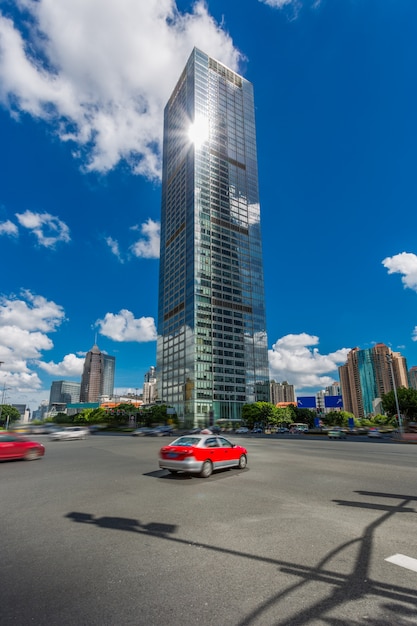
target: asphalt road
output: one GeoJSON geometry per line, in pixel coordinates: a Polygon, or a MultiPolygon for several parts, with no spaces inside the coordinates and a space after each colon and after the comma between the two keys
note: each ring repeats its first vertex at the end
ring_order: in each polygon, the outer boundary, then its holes
{"type": "Polygon", "coordinates": [[[85,441],[50,442],[41,436],[36,437],[47,445],[44,459],[32,462],[8,462],[0,464],[0,624],[64,626],[167,625],[237,626],[264,625],[399,626],[417,624],[417,535],[416,446],[375,440],[330,441],[322,438],[288,437],[279,439],[234,437],[248,446],[248,469],[223,471],[205,479],[170,474],[158,470],[157,450],[170,439],[95,434],[85,441]]]}

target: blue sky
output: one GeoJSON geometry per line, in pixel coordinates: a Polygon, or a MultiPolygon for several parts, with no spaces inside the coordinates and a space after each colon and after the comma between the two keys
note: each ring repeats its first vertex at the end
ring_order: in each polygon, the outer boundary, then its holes
{"type": "Polygon", "coordinates": [[[417,3],[413,0],[257,0],[192,2],[165,0],[60,0],[1,0],[0,5],[0,268],[0,392],[5,402],[25,402],[33,409],[49,396],[51,380],[80,380],[84,356],[96,340],[101,349],[116,357],[116,389],[121,392],[141,389],[145,372],[155,364],[160,200],[160,169],[163,108],[194,45],[241,73],[254,84],[256,111],[269,353],[271,377],[295,384],[298,395],[309,395],[338,379],[337,369],[350,349],[383,342],[406,357],[409,368],[417,363],[417,175],[417,89],[415,80],[417,56],[417,3]]]}

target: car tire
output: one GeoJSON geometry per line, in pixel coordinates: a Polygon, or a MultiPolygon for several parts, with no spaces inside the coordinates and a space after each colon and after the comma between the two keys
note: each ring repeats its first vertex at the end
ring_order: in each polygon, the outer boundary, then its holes
{"type": "Polygon", "coordinates": [[[213,466],[211,461],[210,460],[206,460],[203,464],[200,474],[201,478],[207,478],[212,475],[213,470],[213,466]]]}
{"type": "Polygon", "coordinates": [[[28,450],[25,455],[24,458],[25,461],[30,461],[35,460],[39,458],[39,451],[33,448],[29,450],[28,450]]]}
{"type": "Polygon", "coordinates": [[[238,466],[239,469],[241,470],[245,468],[247,464],[247,459],[246,455],[242,454],[239,459],[238,466]]]}

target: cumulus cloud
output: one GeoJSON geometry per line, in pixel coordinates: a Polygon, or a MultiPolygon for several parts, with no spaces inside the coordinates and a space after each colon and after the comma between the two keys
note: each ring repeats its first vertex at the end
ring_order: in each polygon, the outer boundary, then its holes
{"type": "Polygon", "coordinates": [[[48,334],[57,330],[65,318],[62,307],[42,296],[35,295],[28,291],[22,291],[19,297],[0,297],[0,361],[4,362],[0,369],[1,381],[19,392],[25,389],[39,389],[41,385],[40,377],[31,369],[34,362],[42,357],[43,352],[53,348],[53,343],[48,334]]]}
{"type": "MultiPolygon", "coordinates": [[[[140,226],[140,229],[143,237],[130,247],[135,257],[152,258],[159,258],[160,248],[160,226],[159,222],[156,222],[149,218],[145,223],[140,226]]],[[[139,227],[134,227],[137,231],[139,227]]]]}
{"type": "Polygon", "coordinates": [[[49,374],[55,376],[76,377],[76,376],[80,377],[82,375],[85,358],[80,358],[71,353],[64,357],[64,359],[59,363],[54,363],[53,361],[47,362],[38,361],[38,364],[40,368],[49,374]]]}
{"type": "Polygon", "coordinates": [[[101,334],[115,341],[122,342],[132,341],[141,343],[144,342],[155,341],[157,336],[155,322],[152,317],[143,317],[135,320],[133,313],[124,309],[117,314],[107,313],[103,320],[97,320],[96,324],[101,334]]]}
{"type": "Polygon", "coordinates": [[[174,0],[106,0],[39,0],[35,2],[16,0],[16,11],[11,19],[4,10],[0,14],[0,100],[15,116],[24,113],[49,122],[63,141],[72,141],[75,146],[74,154],[83,156],[86,170],[105,172],[111,169],[121,160],[126,161],[135,172],[151,178],[159,177],[163,108],[188,56],[196,45],[233,69],[238,69],[240,55],[228,33],[212,18],[204,1],[197,0],[189,13],[179,11],[174,0]]]}
{"type": "Polygon", "coordinates": [[[14,223],[9,220],[6,221],[1,223],[0,224],[0,235],[4,235],[17,236],[18,234],[18,229],[16,225],[14,223]]]}
{"type": "Polygon", "coordinates": [[[397,273],[402,274],[402,280],[404,287],[409,288],[417,292],[417,255],[411,253],[403,252],[392,257],[385,258],[382,262],[383,266],[388,270],[388,274],[392,274],[397,273]]]}
{"type": "Polygon", "coordinates": [[[337,370],[338,366],[346,362],[347,355],[351,348],[343,348],[326,355],[320,354],[318,346],[319,337],[305,333],[287,335],[277,340],[268,353],[271,379],[279,381],[285,380],[294,385],[296,389],[323,388],[333,383],[338,374],[337,370]]]}
{"type": "Polygon", "coordinates": [[[67,225],[58,218],[47,213],[35,213],[28,210],[21,214],[15,214],[21,226],[29,230],[37,239],[39,245],[49,248],[54,248],[58,242],[68,243],[70,240],[69,229],[67,225]]]}

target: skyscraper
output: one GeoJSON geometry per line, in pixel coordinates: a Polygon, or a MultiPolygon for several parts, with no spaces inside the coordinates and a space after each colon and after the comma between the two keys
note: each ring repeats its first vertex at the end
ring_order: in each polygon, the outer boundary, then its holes
{"type": "Polygon", "coordinates": [[[392,352],[390,348],[382,343],[378,343],[374,347],[362,350],[355,348],[348,353],[347,363],[339,368],[340,381],[342,390],[343,404],[345,410],[352,413],[358,418],[363,418],[375,412],[374,408],[380,398],[394,388],[390,366],[387,359],[387,355],[391,355],[396,388],[401,387],[408,388],[407,364],[405,359],[399,352],[392,352]]]}
{"type": "Polygon", "coordinates": [[[173,407],[186,424],[205,423],[222,418],[239,419],[243,403],[269,399],[269,383],[256,146],[253,89],[250,82],[195,48],[165,108],[164,128],[157,364],[158,398],[173,407]]]}
{"type": "Polygon", "coordinates": [[[50,406],[58,404],[69,404],[79,402],[80,396],[80,382],[66,381],[61,380],[59,381],[53,381],[51,385],[49,403],[50,406]]]}
{"type": "Polygon", "coordinates": [[[104,395],[109,396],[113,396],[115,365],[115,357],[102,353],[96,344],[90,350],[86,355],[81,382],[80,395],[80,402],[97,402],[100,396],[104,395]]]}

